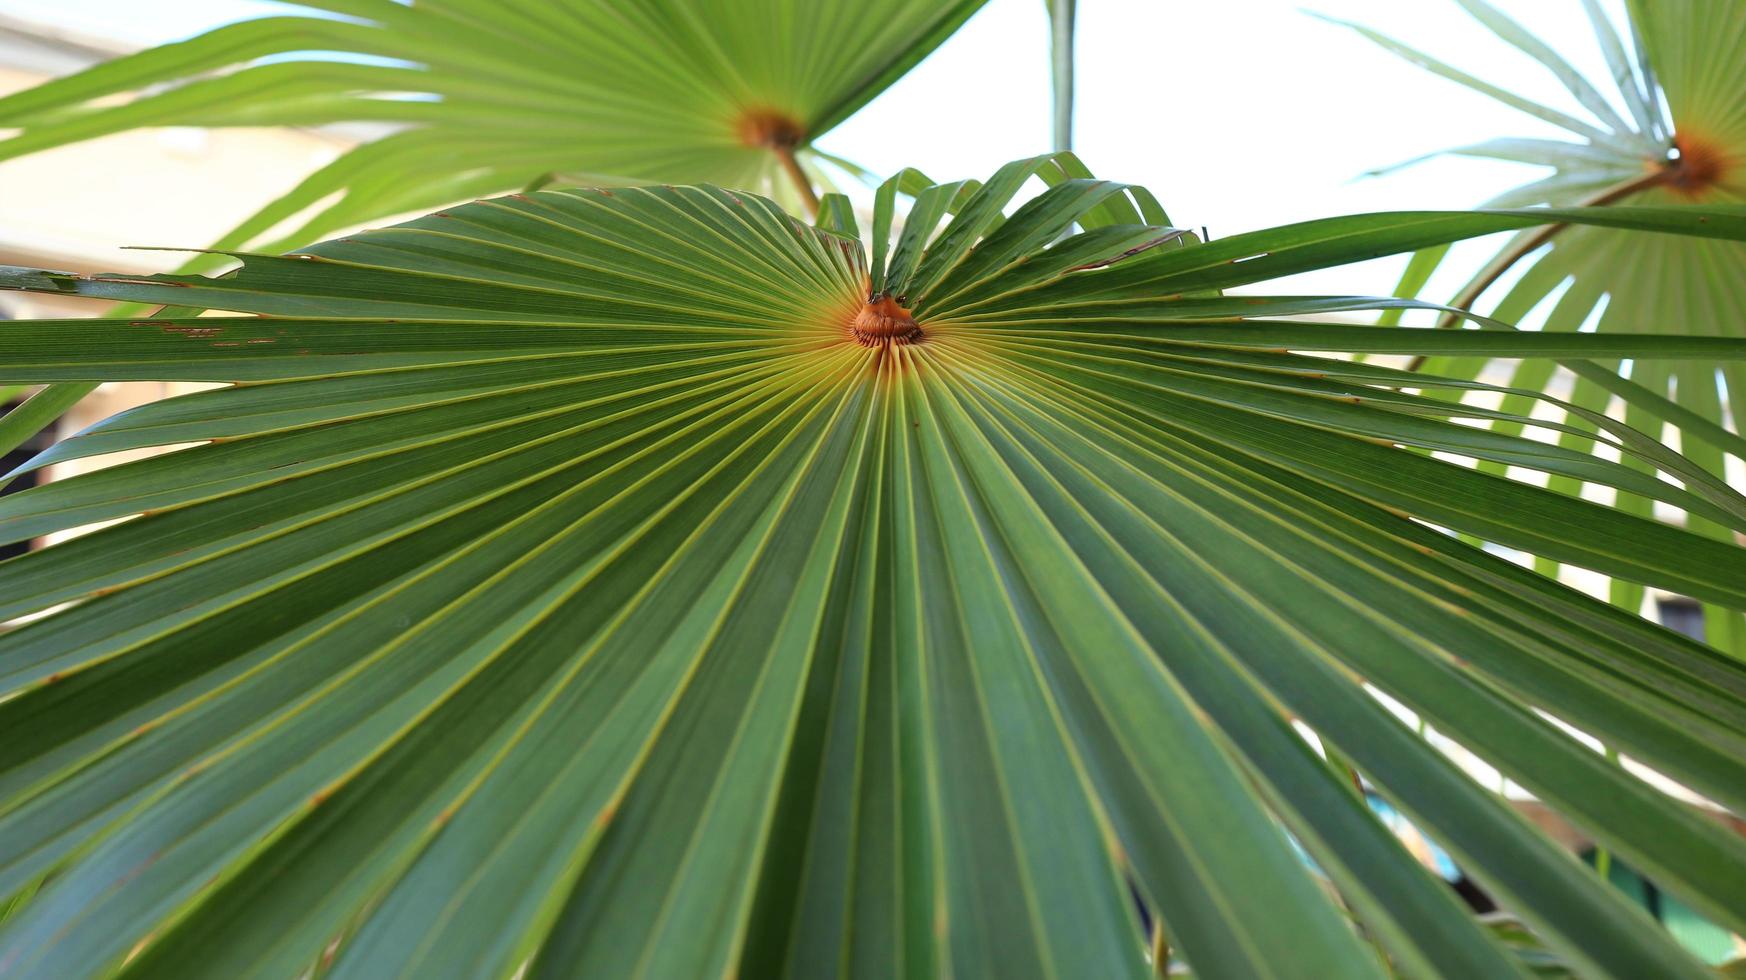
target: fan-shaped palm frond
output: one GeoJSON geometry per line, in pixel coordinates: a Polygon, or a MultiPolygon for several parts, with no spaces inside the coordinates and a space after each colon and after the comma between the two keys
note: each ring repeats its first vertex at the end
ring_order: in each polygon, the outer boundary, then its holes
{"type": "MultiPolygon", "coordinates": [[[[0,142],[0,161],[141,126],[263,126],[363,122],[391,127],[383,135],[352,149],[243,221],[214,247],[283,251],[383,217],[426,211],[452,202],[567,179],[594,183],[710,182],[762,191],[788,204],[815,207],[811,142],[846,118],[932,51],[986,0],[914,0],[465,0],[295,0],[301,12],[230,24],[183,42],[153,48],[0,99],[0,127],[18,131],[0,142]]],[[[0,446],[16,447],[90,391],[89,386],[55,386],[34,395],[27,411],[0,421],[0,446]]],[[[215,269],[223,257],[213,252],[188,262],[183,272],[215,269]]]]}
{"type": "Polygon", "coordinates": [[[243,247],[290,218],[305,217],[281,238],[288,248],[365,222],[567,175],[615,183],[708,181],[793,199],[799,188],[780,172],[827,132],[932,51],[986,0],[872,0],[796,3],[791,0],[419,0],[294,0],[301,12],[226,25],[189,40],[144,51],[0,99],[0,125],[20,130],[0,143],[0,160],[141,126],[247,126],[377,122],[397,128],[343,155],[237,229],[220,247],[243,247]]]}
{"type": "MultiPolygon", "coordinates": [[[[1551,174],[1494,199],[1492,206],[1536,204],[1723,204],[1746,200],[1746,5],[1722,0],[1633,0],[1628,4],[1635,44],[1627,46],[1596,0],[1582,0],[1613,76],[1602,84],[1586,80],[1565,58],[1483,0],[1456,0],[1506,41],[1547,67],[1571,93],[1586,114],[1578,116],[1527,101],[1370,30],[1358,29],[1403,57],[1568,131],[1569,140],[1500,139],[1451,151],[1458,154],[1545,166],[1551,174]]],[[[1746,244],[1668,236],[1647,237],[1600,228],[1555,226],[1520,235],[1501,250],[1452,300],[1469,308],[1512,267],[1525,261],[1533,267],[1495,303],[1495,315],[1514,322],[1540,306],[1548,311],[1546,329],[1574,331],[1593,321],[1598,330],[1746,336],[1746,244]]],[[[1734,436],[1746,411],[1746,372],[1737,365],[1639,363],[1628,367],[1632,379],[1684,411],[1678,426],[1686,453],[1721,476],[1726,454],[1746,459],[1746,443],[1734,436]]],[[[1709,641],[1746,658],[1746,618],[1712,605],[1705,616],[1709,641]]],[[[1603,410],[1611,398],[1603,379],[1591,373],[1576,378],[1571,401],[1603,410]]],[[[1516,366],[1513,386],[1542,390],[1555,381],[1552,364],[1516,366]]],[[[1430,359],[1426,369],[1442,375],[1477,377],[1484,361],[1430,359]]],[[[1636,611],[1644,595],[1639,587],[1621,582],[1614,584],[1614,600],[1636,611]]],[[[1439,256],[1427,254],[1407,276],[1415,292],[1439,256]]],[[[1692,528],[1726,541],[1733,532],[1699,519],[1692,528]]],[[[1651,501],[1626,493],[1620,505],[1649,515],[1651,501]]],[[[1581,482],[1557,478],[1552,485],[1570,494],[1581,491],[1581,482]]],[[[1638,409],[1629,417],[1638,425],[1652,424],[1638,409]]]]}
{"type": "Polygon", "coordinates": [[[1348,760],[1566,956],[1599,976],[1700,976],[1702,969],[1633,907],[1393,717],[1373,689],[1419,710],[1709,916],[1746,928],[1746,843],[1611,764],[1547,719],[1575,723],[1720,802],[1746,805],[1746,668],[1705,648],[1459,541],[1439,527],[1746,607],[1746,549],[1415,452],[1431,448],[1619,487],[1746,529],[1746,501],[1675,454],[1603,415],[1552,427],[1584,442],[1573,451],[1457,422],[1510,416],[1400,391],[1402,384],[1492,389],[1302,351],[1740,360],[1743,340],[1345,327],[1302,316],[1401,303],[1355,297],[1223,297],[1222,288],[1556,219],[1746,239],[1746,211],[1601,210],[1356,215],[1197,244],[1143,190],[1091,179],[1070,155],[1010,164],[985,183],[894,179],[879,192],[869,259],[838,200],[809,228],[763,198],[706,186],[552,190],[485,201],[283,256],[245,255],[235,276],[83,277],[13,269],[4,286],[250,314],[12,323],[0,328],[0,374],[25,380],[199,379],[228,385],[125,412],[59,444],[33,464],[145,446],[196,445],[4,497],[0,530],[9,540],[120,518],[120,522],[0,565],[0,616],[41,615],[0,636],[0,893],[29,895],[0,929],[0,968],[31,975],[420,975],[1138,975],[1147,970],[1130,882],[1204,976],[1379,976],[1373,942],[1415,975],[1506,976],[1522,968],[1374,818],[1354,790],[1348,760]],[[1595,456],[1594,440],[1672,480],[1595,456]],[[919,192],[893,241],[898,186],[919,192]],[[1033,175],[1049,189],[1007,213],[1033,175]]]}

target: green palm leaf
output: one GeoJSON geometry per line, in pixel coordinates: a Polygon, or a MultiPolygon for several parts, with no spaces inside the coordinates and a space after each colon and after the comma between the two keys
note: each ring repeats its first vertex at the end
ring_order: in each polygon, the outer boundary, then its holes
{"type": "MultiPolygon", "coordinates": [[[[559,181],[618,184],[709,181],[770,194],[790,207],[815,206],[813,183],[829,181],[810,144],[883,90],[957,29],[986,0],[634,0],[419,0],[307,0],[296,13],[246,21],[119,59],[0,99],[0,128],[17,131],[0,142],[0,161],[137,127],[373,124],[384,134],[345,153],[243,221],[214,247],[283,251],[383,217],[428,211],[455,201],[559,181]]],[[[42,392],[0,437],[0,445],[14,447],[50,421],[91,389],[70,385],[42,392]]],[[[180,271],[213,270],[221,256],[198,256],[180,271]]]]}
{"type": "Polygon", "coordinates": [[[1737,662],[1459,541],[1438,527],[1746,607],[1746,550],[1417,452],[1424,447],[1614,485],[1746,529],[1746,500],[1650,439],[1597,415],[1574,451],[1461,423],[1480,410],[1399,390],[1406,374],[1313,351],[1746,359],[1746,341],[1344,327],[1294,316],[1401,304],[1354,297],[1223,297],[1224,287],[1557,219],[1746,239],[1746,210],[1617,209],[1350,216],[1197,244],[1142,189],[1096,180],[1067,154],[1009,164],[986,183],[928,184],[911,171],[880,191],[871,263],[838,201],[810,228],[762,197],[705,186],[545,191],[480,202],[284,256],[245,254],[234,276],[87,277],[8,269],[0,286],[247,314],[8,323],[0,332],[0,372],[32,382],[194,378],[227,385],[114,415],[29,464],[139,447],[196,444],[4,497],[0,530],[9,540],[126,518],[0,566],[0,615],[37,617],[0,636],[0,893],[22,896],[0,928],[0,969],[27,975],[590,975],[1144,975],[1146,946],[1129,888],[1137,888],[1195,971],[1208,976],[1382,976],[1372,941],[1407,973],[1519,976],[1520,964],[1369,814],[1346,758],[1565,956],[1597,976],[1702,976],[1701,968],[1638,911],[1398,721],[1371,689],[1411,705],[1718,922],[1746,927],[1746,843],[1592,753],[1539,713],[1569,721],[1724,804],[1746,804],[1746,672],[1737,662]],[[899,185],[917,195],[892,242],[899,185]],[[1297,720],[1331,749],[1325,760],[1292,727],[1297,720]],[[1642,469],[1594,455],[1599,441],[1642,469]],[[1030,179],[1048,189],[1011,209],[1030,179]]]}
{"type": "Polygon", "coordinates": [[[981,6],[984,0],[795,3],[790,0],[758,0],[608,3],[601,0],[420,0],[298,0],[299,12],[227,25],[189,40],[144,51],[0,99],[0,125],[19,131],[0,143],[0,160],[146,125],[243,126],[378,122],[398,128],[336,160],[238,228],[220,247],[240,247],[313,206],[318,210],[281,236],[294,245],[364,222],[567,175],[620,182],[711,181],[793,199],[798,192],[781,168],[924,57],[981,6]]]}
{"type": "MultiPolygon", "coordinates": [[[[1580,118],[1526,101],[1370,30],[1360,31],[1409,60],[1569,131],[1570,140],[1499,139],[1451,152],[1548,167],[1551,173],[1492,201],[1497,207],[1539,204],[1719,205],[1746,202],[1746,65],[1746,5],[1700,0],[1628,3],[1636,44],[1627,46],[1595,0],[1582,0],[1613,76],[1602,83],[1589,82],[1560,55],[1483,0],[1458,0],[1489,28],[1554,74],[1588,115],[1580,118]]],[[[1451,302],[1470,309],[1508,269],[1525,262],[1534,268],[1496,302],[1495,315],[1514,322],[1539,307],[1548,312],[1548,329],[1573,331],[1592,321],[1597,330],[1746,336],[1746,244],[1670,236],[1642,236],[1593,227],[1551,228],[1517,236],[1451,302]]],[[[1685,452],[1721,477],[1727,455],[1744,458],[1737,427],[1746,414],[1746,374],[1739,367],[1692,364],[1670,369],[1638,365],[1631,377],[1686,413],[1682,420],[1636,413],[1634,423],[1655,428],[1668,421],[1682,432],[1685,452]]],[[[1746,621],[1736,612],[1712,606],[1706,611],[1706,638],[1722,648],[1746,658],[1746,621]]],[[[1592,408],[1605,408],[1610,399],[1606,377],[1592,369],[1578,373],[1571,398],[1592,408]]],[[[1540,389],[1570,382],[1542,363],[1515,366],[1514,386],[1540,389]]],[[[1431,373],[1473,378],[1487,366],[1484,360],[1437,358],[1424,362],[1431,373]]],[[[1617,582],[1613,598],[1635,612],[1641,603],[1642,589],[1617,582]]],[[[1698,519],[1692,529],[1728,541],[1730,530],[1698,519]]],[[[1649,500],[1626,494],[1619,503],[1642,514],[1652,513],[1649,500]]],[[[1569,493],[1581,492],[1581,482],[1556,478],[1551,486],[1569,493]]],[[[1409,275],[1409,294],[1422,290],[1426,268],[1409,275]]]]}

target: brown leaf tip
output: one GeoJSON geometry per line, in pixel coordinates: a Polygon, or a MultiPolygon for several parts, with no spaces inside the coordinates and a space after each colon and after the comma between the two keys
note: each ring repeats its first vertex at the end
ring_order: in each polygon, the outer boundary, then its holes
{"type": "Polygon", "coordinates": [[[920,340],[922,333],[910,311],[901,306],[890,295],[882,295],[869,300],[858,313],[851,324],[851,332],[857,341],[866,346],[880,346],[890,344],[906,344],[920,340]]]}

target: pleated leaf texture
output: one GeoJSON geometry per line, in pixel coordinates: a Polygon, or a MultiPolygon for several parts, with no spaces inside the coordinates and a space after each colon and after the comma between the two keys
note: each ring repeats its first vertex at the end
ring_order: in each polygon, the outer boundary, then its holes
{"type": "MultiPolygon", "coordinates": [[[[1372,31],[1363,33],[1417,64],[1564,130],[1564,139],[1501,138],[1454,150],[1455,154],[1542,166],[1535,179],[1494,199],[1487,206],[1611,204],[1708,206],[1746,203],[1746,39],[1746,5],[1730,0],[1628,0],[1628,31],[1621,33],[1596,0],[1582,0],[1611,76],[1590,81],[1559,52],[1483,0],[1456,0],[1503,40],[1555,76],[1571,97],[1568,108],[1535,103],[1372,31]]],[[[1640,331],[1746,337],[1746,244],[1659,235],[1653,239],[1603,228],[1568,228],[1552,236],[1530,231],[1509,243],[1455,300],[1469,306],[1509,266],[1520,264],[1528,271],[1485,296],[1489,313],[1513,323],[1538,313],[1549,330],[1640,331]]],[[[1690,456],[1720,476],[1727,456],[1746,452],[1739,425],[1746,416],[1746,369],[1737,364],[1632,364],[1630,378],[1683,410],[1676,420],[1690,456]]],[[[1564,390],[1577,404],[1603,410],[1612,397],[1593,366],[1571,379],[1559,377],[1550,361],[1513,365],[1515,387],[1564,390]]],[[[1746,659],[1746,616],[1713,604],[1706,607],[1705,634],[1710,643],[1746,659]]],[[[1424,366],[1440,376],[1475,377],[1487,366],[1484,360],[1430,358],[1424,366]]],[[[1620,580],[1613,585],[1613,600],[1635,612],[1643,603],[1643,589],[1620,580]]],[[[1700,520],[1689,526],[1720,540],[1730,540],[1730,529],[1700,520]]],[[[1653,501],[1626,493],[1619,506],[1648,515],[1653,501]]],[[[1643,409],[1631,408],[1628,418],[1639,427],[1656,424],[1643,409]]],[[[1420,264],[1418,289],[1438,256],[1426,255],[1420,264]]],[[[1580,493],[1580,482],[1558,478],[1553,487],[1580,493]]]]}
{"type": "Polygon", "coordinates": [[[1071,155],[1014,162],[983,183],[896,177],[879,192],[868,253],[842,198],[807,226],[762,197],[706,186],[550,190],[478,202],[285,256],[245,255],[233,276],[95,277],[8,269],[0,286],[175,306],[148,320],[22,321],[0,325],[0,376],[30,382],[182,379],[226,385],[128,410],[58,444],[28,466],[149,446],[179,448],[0,498],[5,539],[115,522],[0,565],[0,616],[31,617],[0,636],[0,896],[0,972],[18,976],[831,976],[1147,976],[1139,902],[1162,918],[1175,953],[1204,977],[1511,976],[1526,970],[1374,817],[1353,786],[1360,772],[1556,950],[1597,977],[1706,975],[1654,922],[1394,716],[1375,691],[1422,713],[1703,914],[1746,930],[1746,842],[1590,749],[1553,720],[1576,726],[1714,800],[1746,811],[1746,671],[1739,662],[1462,541],[1454,531],[1738,607],[1746,605],[1746,550],[1446,459],[1491,460],[1636,492],[1745,530],[1746,500],[1641,432],[1571,405],[1533,424],[1584,438],[1582,451],[1463,424],[1500,415],[1419,394],[1441,383],[1329,352],[1741,360],[1741,340],[1345,326],[1309,316],[1406,301],[1222,294],[1279,276],[1550,221],[1605,222],[1642,233],[1746,237],[1746,210],[1596,209],[1353,215],[1203,243],[1175,229],[1144,190],[1093,179],[1071,155]]]}
{"type": "MultiPolygon", "coordinates": [[[[271,199],[211,246],[283,252],[371,222],[427,211],[472,197],[556,184],[625,185],[647,182],[710,182],[762,191],[792,209],[813,205],[812,185],[830,186],[831,173],[865,175],[847,160],[827,171],[813,142],[888,87],[959,28],[985,0],[401,0],[300,0],[279,5],[293,12],[229,24],[187,40],[142,51],[0,98],[1,161],[133,129],[167,126],[228,127],[348,124],[361,143],[271,199]]],[[[35,395],[28,410],[0,425],[0,448],[15,448],[91,391],[89,385],[57,385],[35,395]]],[[[207,272],[222,266],[222,255],[195,255],[178,272],[207,272]]]]}
{"type": "Polygon", "coordinates": [[[774,149],[795,153],[818,176],[811,142],[860,108],[935,49],[987,0],[417,0],[290,0],[288,13],[225,25],[191,39],[141,51],[0,99],[0,127],[18,130],[0,142],[0,161],[143,126],[302,126],[357,122],[381,129],[246,220],[218,246],[290,249],[361,224],[551,180],[609,184],[649,181],[713,182],[791,197],[794,190],[774,149]]]}

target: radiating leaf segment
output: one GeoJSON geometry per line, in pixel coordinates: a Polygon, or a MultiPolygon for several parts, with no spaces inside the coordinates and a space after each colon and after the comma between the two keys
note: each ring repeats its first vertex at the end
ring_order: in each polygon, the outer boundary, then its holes
{"type": "Polygon", "coordinates": [[[551,190],[484,201],[282,256],[245,255],[235,276],[87,277],[6,269],[0,286],[248,314],[18,322],[0,328],[0,366],[21,382],[194,379],[227,386],[129,410],[62,442],[30,465],[146,446],[193,445],[0,499],[0,532],[11,539],[130,518],[0,566],[0,616],[47,613],[0,636],[0,728],[15,734],[0,765],[0,892],[38,889],[0,928],[0,968],[27,974],[293,975],[313,964],[337,976],[813,974],[1141,976],[1147,969],[1130,886],[1168,922],[1172,946],[1205,976],[1379,976],[1376,948],[1429,974],[1507,976],[1521,969],[1400,846],[1290,724],[1305,722],[1568,957],[1601,975],[1699,976],[1691,957],[1374,700],[1372,686],[1421,712],[1715,920],[1741,928],[1746,847],[1568,737],[1533,710],[1542,707],[1723,803],[1746,804],[1746,673],[1738,663],[1440,533],[1439,526],[1733,605],[1746,606],[1746,560],[1738,548],[1406,449],[1423,447],[1628,489],[1745,529],[1746,500],[1640,433],[1576,406],[1556,428],[1581,451],[1458,424],[1463,417],[1531,420],[1409,393],[1406,386],[1496,390],[1312,353],[1320,351],[1742,359],[1739,340],[1356,328],[1294,316],[1400,304],[1358,297],[1222,296],[1221,290],[1299,271],[1555,220],[1746,238],[1746,212],[1627,209],[1348,216],[1203,244],[1176,230],[1144,189],[1096,180],[1065,154],[1015,162],[983,182],[933,183],[909,170],[879,191],[870,262],[844,201],[827,195],[812,228],[761,197],[704,186],[551,190]],[[1597,442],[1670,480],[1593,454],[1597,442]],[[914,200],[895,235],[899,189],[914,200]]]}

